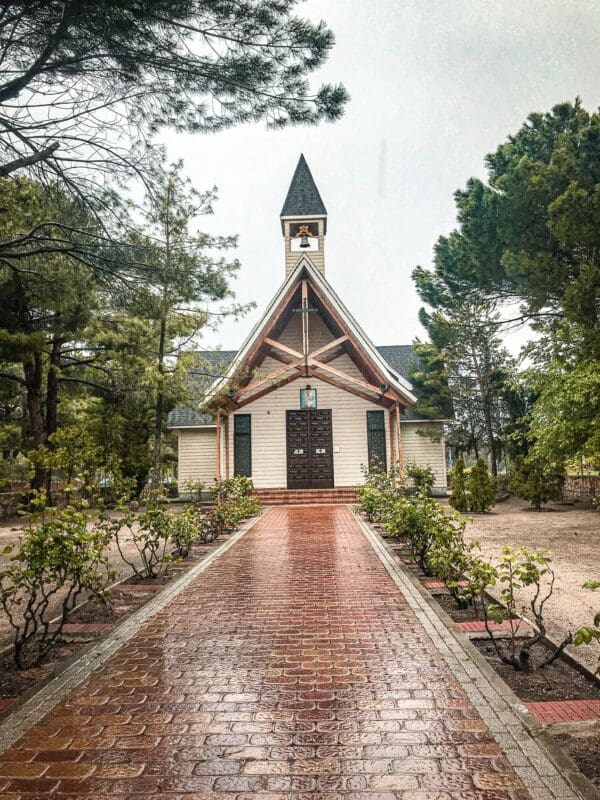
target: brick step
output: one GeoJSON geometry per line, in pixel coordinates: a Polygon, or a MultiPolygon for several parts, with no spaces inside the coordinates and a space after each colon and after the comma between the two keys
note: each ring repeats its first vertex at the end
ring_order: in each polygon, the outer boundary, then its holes
{"type": "MultiPolygon", "coordinates": [[[[442,581],[434,580],[430,580],[424,583],[424,588],[431,590],[441,590],[446,588],[446,584],[442,581]]],[[[468,586],[468,581],[459,581],[458,584],[459,587],[464,587],[468,586]]]]}
{"type": "Polygon", "coordinates": [[[600,699],[587,699],[589,700],[547,701],[525,702],[527,708],[540,723],[553,723],[582,721],[600,719],[600,699]]]}
{"type": "MultiPolygon", "coordinates": [[[[489,628],[494,638],[505,638],[511,635],[511,630],[514,630],[514,635],[520,638],[527,638],[533,634],[533,630],[531,626],[523,620],[513,620],[511,626],[511,620],[505,620],[501,623],[489,621],[489,628]]],[[[486,628],[484,621],[477,621],[456,622],[456,627],[461,630],[471,639],[480,639],[485,638],[489,635],[486,628]]]]}
{"type": "MultiPolygon", "coordinates": [[[[63,635],[80,635],[104,633],[112,628],[114,624],[100,623],[68,623],[63,626],[62,631],[63,635]]],[[[48,629],[51,634],[59,628],[58,624],[51,624],[48,629]]]]}
{"type": "Polygon", "coordinates": [[[256,494],[264,505],[308,504],[347,504],[356,502],[356,495],[354,487],[341,487],[330,489],[290,490],[284,489],[270,488],[256,490],[256,494]]]}

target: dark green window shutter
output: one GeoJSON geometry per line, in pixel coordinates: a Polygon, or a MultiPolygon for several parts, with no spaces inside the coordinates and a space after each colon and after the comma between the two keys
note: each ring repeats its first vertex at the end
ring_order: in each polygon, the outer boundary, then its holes
{"type": "Polygon", "coordinates": [[[386,441],[384,411],[367,411],[368,458],[369,469],[371,469],[377,464],[387,471],[386,446],[386,441]]]}
{"type": "Polygon", "coordinates": [[[250,477],[252,473],[251,450],[251,414],[236,414],[234,417],[234,474],[250,477]]]}

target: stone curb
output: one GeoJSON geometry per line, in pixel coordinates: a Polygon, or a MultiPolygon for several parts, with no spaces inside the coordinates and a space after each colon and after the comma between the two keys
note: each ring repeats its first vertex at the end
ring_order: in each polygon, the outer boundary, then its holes
{"type": "Polygon", "coordinates": [[[357,523],[429,636],[438,651],[488,728],[490,734],[500,747],[514,771],[520,778],[533,800],[600,800],[600,793],[527,710],[523,703],[497,674],[450,618],[436,603],[415,577],[397,563],[392,551],[388,549],[382,540],[358,514],[354,514],[357,523]]]}
{"type": "Polygon", "coordinates": [[[75,688],[140,630],[143,625],[164,608],[200,574],[229,549],[268,512],[269,508],[265,507],[262,514],[252,518],[241,529],[194,566],[165,587],[158,596],[152,598],[130,616],[114,626],[112,631],[103,639],[80,652],[56,675],[49,678],[39,687],[8,706],[0,721],[0,754],[7,749],[37,723],[75,688]]]}

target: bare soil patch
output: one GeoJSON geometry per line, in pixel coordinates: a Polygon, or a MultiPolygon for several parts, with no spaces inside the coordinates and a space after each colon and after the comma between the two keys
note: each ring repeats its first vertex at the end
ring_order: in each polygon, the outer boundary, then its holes
{"type": "MultiPolygon", "coordinates": [[[[510,666],[503,663],[498,657],[491,641],[477,639],[472,642],[519,698],[525,701],[550,701],[596,699],[600,696],[599,687],[588,677],[560,658],[544,668],[528,672],[517,672],[510,666]]],[[[541,642],[533,648],[531,658],[534,663],[540,663],[553,651],[541,642]]]]}
{"type": "Polygon", "coordinates": [[[582,730],[569,733],[554,734],[554,737],[564,751],[576,764],[583,773],[600,790],[600,736],[598,731],[592,731],[582,730]]]}
{"type": "Polygon", "coordinates": [[[72,657],[84,644],[78,643],[61,643],[55,647],[43,664],[32,668],[22,670],[18,670],[10,657],[0,662],[0,697],[5,698],[16,698],[33,686],[49,677],[58,667],[72,657]]]}

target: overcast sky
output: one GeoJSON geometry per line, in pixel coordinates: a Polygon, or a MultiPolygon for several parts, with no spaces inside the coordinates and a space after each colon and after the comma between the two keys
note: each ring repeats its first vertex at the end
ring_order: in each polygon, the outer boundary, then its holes
{"type": "Polygon", "coordinates": [[[344,118],[333,125],[268,132],[263,125],[244,126],[216,135],[167,135],[169,159],[184,158],[187,173],[199,190],[216,184],[220,191],[214,217],[201,221],[203,230],[240,235],[237,254],[243,265],[234,286],[239,302],[256,301],[257,309],[238,322],[226,321],[217,333],[206,334],[203,346],[237,350],[284,278],[284,257],[279,215],[300,152],[304,153],[329,213],[326,245],[326,277],[376,345],[405,344],[424,334],[416,318],[420,304],[409,276],[416,265],[430,266],[435,239],[455,227],[454,193],[471,175],[485,177],[483,158],[520,127],[530,111],[548,111],[554,104],[580,96],[589,111],[600,105],[600,0],[498,0],[486,3],[466,0],[310,0],[299,6],[299,13],[313,20],[325,19],[336,35],[336,45],[325,67],[312,78],[314,87],[323,81],[344,83],[352,96],[344,118]]]}

